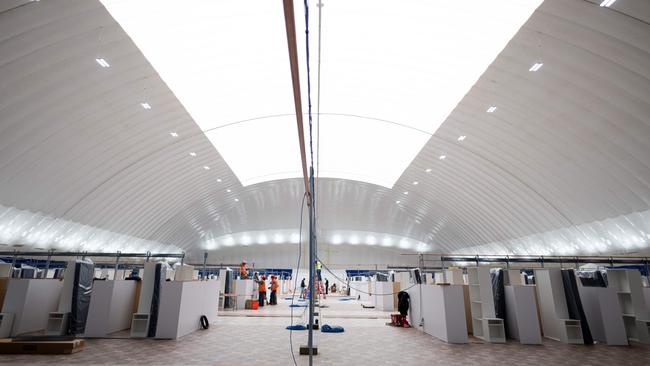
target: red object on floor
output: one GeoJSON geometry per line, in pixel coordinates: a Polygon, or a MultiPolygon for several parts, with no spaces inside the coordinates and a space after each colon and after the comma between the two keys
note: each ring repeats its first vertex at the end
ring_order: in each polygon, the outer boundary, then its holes
{"type": "Polygon", "coordinates": [[[251,302],[251,306],[252,310],[258,310],[259,306],[259,302],[258,300],[254,300],[251,302]]]}
{"type": "Polygon", "coordinates": [[[400,327],[409,328],[410,328],[410,325],[406,317],[400,314],[391,314],[391,325],[400,327]]]}

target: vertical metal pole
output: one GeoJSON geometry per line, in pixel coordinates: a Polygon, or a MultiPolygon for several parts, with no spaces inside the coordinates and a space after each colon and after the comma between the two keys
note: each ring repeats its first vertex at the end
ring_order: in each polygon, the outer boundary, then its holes
{"type": "Polygon", "coordinates": [[[47,274],[49,270],[50,266],[51,259],[52,255],[52,251],[51,249],[48,253],[48,255],[45,268],[45,278],[47,278],[47,274]]]}
{"type": "Polygon", "coordinates": [[[309,204],[309,269],[310,273],[309,290],[310,295],[309,308],[308,346],[309,352],[309,365],[313,365],[313,337],[314,315],[315,289],[316,274],[315,269],[316,254],[315,229],[315,225],[314,204],[315,200],[313,186],[314,188],[314,183],[313,166],[310,169],[310,189],[311,193],[308,198],[309,204]]]}
{"type": "Polygon", "coordinates": [[[445,262],[443,256],[440,257],[441,262],[442,274],[443,283],[447,283],[446,274],[445,266],[445,262]]]}
{"type": "MultiPolygon", "coordinates": [[[[116,257],[114,272],[113,280],[117,280],[117,275],[118,273],[120,256],[121,252],[117,250],[116,257]]],[[[120,279],[121,280],[123,279],[123,275],[120,279]]]]}
{"type": "Polygon", "coordinates": [[[206,268],[208,255],[208,251],[204,252],[203,268],[202,273],[202,278],[203,280],[207,280],[206,268]]]}

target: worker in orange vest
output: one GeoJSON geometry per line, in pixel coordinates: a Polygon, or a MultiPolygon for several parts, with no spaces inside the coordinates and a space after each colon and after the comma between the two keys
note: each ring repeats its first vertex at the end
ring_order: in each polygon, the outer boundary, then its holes
{"type": "Polygon", "coordinates": [[[271,292],[270,299],[270,305],[277,305],[277,291],[279,288],[279,283],[276,276],[272,275],[274,276],[271,276],[271,284],[270,288],[271,292]]]}
{"type": "Polygon", "coordinates": [[[245,260],[241,262],[241,263],[239,271],[240,271],[240,278],[243,279],[247,279],[248,277],[248,272],[246,266],[247,262],[245,260]]]}
{"type": "Polygon", "coordinates": [[[259,302],[259,307],[263,307],[266,300],[266,284],[265,279],[266,281],[266,276],[262,276],[258,284],[259,302]]]}

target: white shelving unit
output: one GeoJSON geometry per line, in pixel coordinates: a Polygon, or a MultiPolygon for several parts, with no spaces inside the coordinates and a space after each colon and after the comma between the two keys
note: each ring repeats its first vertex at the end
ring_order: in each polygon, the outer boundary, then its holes
{"type": "Polygon", "coordinates": [[[608,287],[616,291],[620,308],[622,315],[626,333],[629,340],[643,343],[650,344],[650,317],[649,310],[644,297],[640,273],[638,270],[620,269],[607,269],[608,281],[608,287]]]}
{"type": "Polygon", "coordinates": [[[488,342],[497,343],[505,343],[505,331],[503,319],[496,318],[490,273],[490,267],[471,267],[467,269],[471,311],[473,335],[488,342]]]}
{"type": "Polygon", "coordinates": [[[566,343],[573,344],[584,344],[580,322],[579,320],[569,319],[568,311],[561,272],[560,268],[552,268],[550,269],[536,269],[535,272],[536,285],[543,331],[545,337],[566,343]]]}

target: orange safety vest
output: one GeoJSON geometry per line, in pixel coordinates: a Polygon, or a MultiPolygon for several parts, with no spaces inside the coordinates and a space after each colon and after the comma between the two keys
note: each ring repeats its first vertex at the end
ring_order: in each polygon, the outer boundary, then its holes
{"type": "Polygon", "coordinates": [[[277,291],[277,290],[279,287],[278,281],[276,280],[272,280],[271,285],[271,291],[277,291]]]}
{"type": "Polygon", "coordinates": [[[258,292],[264,292],[264,293],[266,292],[266,288],[265,281],[260,279],[259,284],[258,292]]]}
{"type": "Polygon", "coordinates": [[[248,273],[247,272],[246,266],[242,265],[241,267],[240,265],[240,276],[245,277],[247,277],[248,273]]]}

